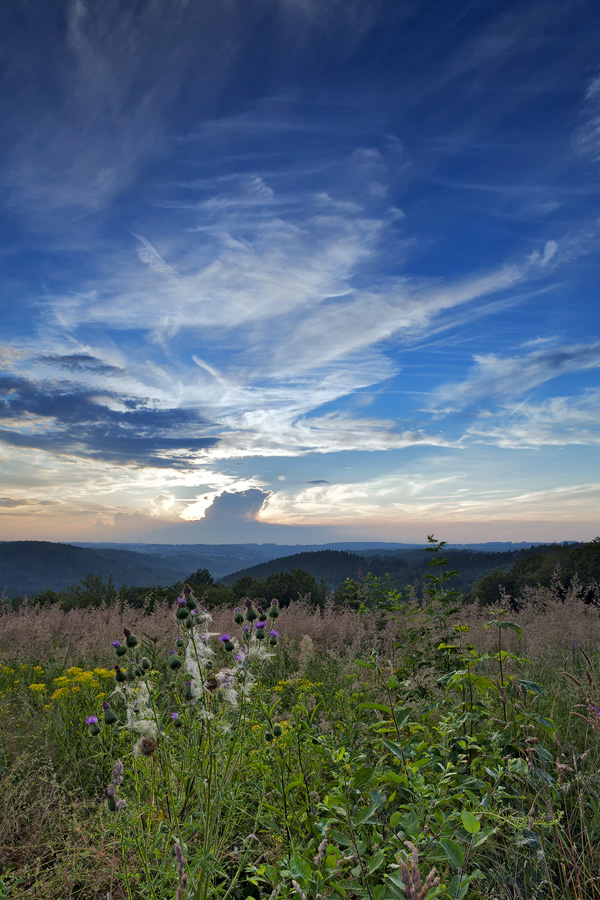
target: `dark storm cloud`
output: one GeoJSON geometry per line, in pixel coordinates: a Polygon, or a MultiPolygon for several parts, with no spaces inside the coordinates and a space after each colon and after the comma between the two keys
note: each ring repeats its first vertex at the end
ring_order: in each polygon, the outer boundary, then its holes
{"type": "Polygon", "coordinates": [[[86,354],[72,354],[68,355],[52,355],[39,357],[39,361],[50,363],[74,371],[82,371],[105,375],[112,375],[123,374],[124,370],[119,367],[113,366],[105,363],[96,357],[86,354]]]}
{"type": "Polygon", "coordinates": [[[0,440],[12,446],[43,449],[118,462],[136,462],[148,465],[179,466],[186,454],[213,446],[218,440],[213,437],[199,437],[197,431],[206,429],[208,423],[193,410],[157,409],[142,405],[141,401],[121,396],[113,392],[103,392],[100,398],[97,392],[70,390],[65,386],[35,383],[15,376],[0,377],[0,420],[23,420],[21,430],[0,429],[0,440]],[[111,409],[103,403],[108,397],[127,407],[124,411],[111,409]],[[162,459],[163,452],[169,452],[172,458],[162,459]]]}
{"type": "Polygon", "coordinates": [[[208,527],[229,522],[254,521],[271,493],[254,488],[245,491],[237,492],[225,492],[215,498],[211,506],[206,510],[203,521],[208,527]]]}

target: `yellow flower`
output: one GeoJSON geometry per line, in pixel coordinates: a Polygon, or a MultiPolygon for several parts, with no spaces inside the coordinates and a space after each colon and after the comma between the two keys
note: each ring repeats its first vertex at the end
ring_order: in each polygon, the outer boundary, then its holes
{"type": "Polygon", "coordinates": [[[35,692],[40,693],[46,690],[46,685],[41,683],[34,683],[29,685],[29,689],[35,692]]]}

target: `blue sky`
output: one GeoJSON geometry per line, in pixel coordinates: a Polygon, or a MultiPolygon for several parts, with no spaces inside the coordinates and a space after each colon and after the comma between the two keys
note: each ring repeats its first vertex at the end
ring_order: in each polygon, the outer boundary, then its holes
{"type": "Polygon", "coordinates": [[[600,149],[600,7],[585,0],[441,3],[424,0],[179,0],[29,3],[8,0],[0,13],[1,94],[0,139],[0,539],[198,542],[273,541],[283,543],[374,539],[422,542],[430,532],[451,541],[592,539],[599,531],[600,357],[599,247],[600,149]]]}

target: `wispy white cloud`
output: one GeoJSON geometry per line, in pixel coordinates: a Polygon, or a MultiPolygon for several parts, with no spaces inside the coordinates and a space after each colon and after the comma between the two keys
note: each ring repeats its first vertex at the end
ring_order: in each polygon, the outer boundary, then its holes
{"type": "Polygon", "coordinates": [[[524,400],[515,410],[504,409],[504,415],[499,414],[500,422],[489,427],[471,426],[468,430],[468,434],[483,442],[510,449],[534,449],[539,450],[546,447],[575,445],[592,446],[600,444],[600,391],[589,390],[579,397],[553,397],[536,404],[524,400]]]}
{"type": "Polygon", "coordinates": [[[563,375],[600,368],[600,341],[587,344],[573,344],[547,347],[516,356],[502,357],[496,354],[491,354],[475,357],[475,364],[465,381],[444,386],[439,392],[440,402],[452,401],[463,406],[473,406],[485,399],[501,403],[510,398],[518,399],[533,389],[563,375]]]}

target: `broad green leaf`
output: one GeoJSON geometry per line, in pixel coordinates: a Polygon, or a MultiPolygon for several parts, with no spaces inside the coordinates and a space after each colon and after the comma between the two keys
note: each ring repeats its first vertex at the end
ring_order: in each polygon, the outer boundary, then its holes
{"type": "Polygon", "coordinates": [[[374,855],[368,865],[367,872],[371,874],[381,867],[381,865],[385,863],[385,858],[384,854],[382,850],[378,850],[374,855]]]}
{"type": "Polygon", "coordinates": [[[384,704],[367,702],[359,704],[359,709],[368,709],[375,710],[386,713],[391,715],[392,711],[390,707],[384,704]]]}
{"type": "Polygon", "coordinates": [[[455,868],[461,869],[464,864],[465,856],[463,848],[455,841],[449,838],[447,839],[440,839],[440,844],[444,851],[447,857],[455,868]]]}
{"type": "Polygon", "coordinates": [[[351,839],[336,829],[333,829],[330,833],[330,838],[338,844],[342,846],[349,846],[351,843],[351,839]]]}
{"type": "Polygon", "coordinates": [[[390,824],[393,829],[395,829],[402,818],[402,814],[397,811],[392,814],[390,818],[390,824]]]}
{"type": "Polygon", "coordinates": [[[522,640],[522,630],[521,626],[514,622],[507,621],[499,623],[499,627],[503,629],[510,629],[515,631],[519,636],[522,640]]]}
{"type": "Polygon", "coordinates": [[[472,844],[473,849],[480,846],[487,841],[489,837],[495,833],[497,829],[491,826],[488,826],[480,831],[477,835],[473,837],[472,844]]]}
{"type": "Polygon", "coordinates": [[[371,819],[373,815],[378,808],[379,804],[371,804],[362,810],[357,816],[355,820],[357,825],[362,825],[371,819]]]}
{"type": "Polygon", "coordinates": [[[481,827],[479,821],[473,813],[464,809],[461,813],[461,817],[464,829],[470,834],[474,835],[478,833],[481,827]]]}
{"type": "Polygon", "coordinates": [[[402,748],[397,743],[386,740],[382,740],[383,745],[399,759],[404,761],[404,757],[402,748]]]}

